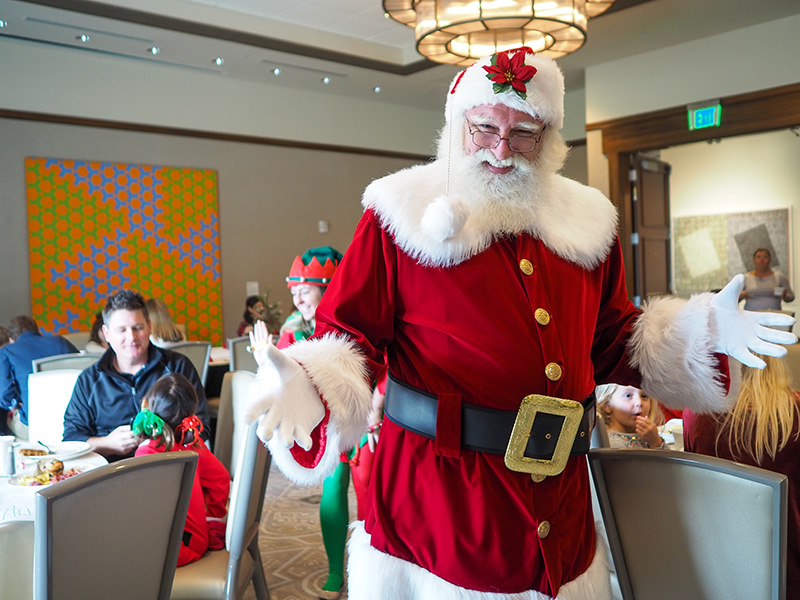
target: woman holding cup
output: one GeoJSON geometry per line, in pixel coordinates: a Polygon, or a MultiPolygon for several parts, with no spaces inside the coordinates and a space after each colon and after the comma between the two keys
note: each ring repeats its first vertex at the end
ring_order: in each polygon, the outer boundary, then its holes
{"type": "Polygon", "coordinates": [[[771,254],[767,248],[757,248],[753,256],[754,270],[745,274],[745,283],[739,299],[746,299],[744,309],[756,311],[771,310],[781,310],[781,301],[792,302],[795,296],[789,284],[788,278],[783,274],[770,268],[771,254]]]}

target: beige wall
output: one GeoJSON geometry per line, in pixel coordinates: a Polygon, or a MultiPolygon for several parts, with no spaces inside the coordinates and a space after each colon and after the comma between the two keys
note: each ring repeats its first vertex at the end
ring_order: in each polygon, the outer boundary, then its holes
{"type": "Polygon", "coordinates": [[[30,313],[30,304],[24,158],[28,156],[112,161],[214,169],[218,170],[224,336],[234,336],[243,311],[247,281],[257,281],[271,290],[271,296],[280,301],[286,316],[292,302],[284,280],[294,257],[310,247],[329,244],[345,252],[361,213],[360,198],[364,188],[371,180],[412,164],[410,160],[220,141],[8,119],[0,119],[0,203],[3,217],[0,223],[0,324],[7,323],[14,315],[30,313]],[[321,235],[317,230],[318,219],[329,221],[329,232],[321,235]]]}

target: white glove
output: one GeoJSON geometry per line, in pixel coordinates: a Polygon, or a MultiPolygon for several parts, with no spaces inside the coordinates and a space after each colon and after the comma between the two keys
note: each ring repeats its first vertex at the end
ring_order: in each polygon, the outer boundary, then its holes
{"type": "Polygon", "coordinates": [[[289,449],[295,442],[305,450],[309,450],[312,445],[311,431],[324,419],[325,408],[315,387],[303,368],[295,361],[270,344],[265,350],[267,359],[259,369],[258,379],[267,385],[260,386],[258,397],[248,409],[248,420],[252,423],[261,413],[265,415],[258,428],[258,434],[262,441],[269,442],[277,430],[278,440],[289,449]]]}
{"type": "Polygon", "coordinates": [[[766,366],[765,362],[752,353],[782,358],[787,352],[786,348],[776,344],[792,344],[797,342],[797,338],[793,333],[772,329],[767,326],[792,326],[796,320],[790,316],[780,313],[745,311],[738,308],[739,296],[744,284],[744,275],[738,274],[709,302],[712,315],[712,333],[714,337],[715,351],[726,354],[751,367],[762,368],[766,366]]]}

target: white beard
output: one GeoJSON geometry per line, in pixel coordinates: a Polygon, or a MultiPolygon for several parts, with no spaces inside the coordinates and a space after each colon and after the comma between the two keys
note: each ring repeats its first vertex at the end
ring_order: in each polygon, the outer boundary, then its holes
{"type": "Polygon", "coordinates": [[[488,149],[481,149],[472,155],[454,154],[450,159],[449,191],[447,195],[459,199],[466,207],[472,219],[476,219],[487,230],[495,234],[518,233],[535,221],[535,207],[548,195],[555,172],[549,172],[536,163],[532,163],[519,154],[515,154],[503,161],[498,161],[488,149]],[[484,161],[496,167],[514,166],[513,170],[505,174],[494,174],[485,166],[484,161]]]}

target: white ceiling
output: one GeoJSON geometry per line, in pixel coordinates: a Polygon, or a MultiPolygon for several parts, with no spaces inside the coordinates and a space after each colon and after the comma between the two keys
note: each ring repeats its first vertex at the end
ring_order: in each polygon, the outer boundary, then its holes
{"type": "MultiPolygon", "coordinates": [[[[188,68],[207,72],[211,76],[230,77],[353,96],[375,98],[374,86],[382,88],[378,97],[393,103],[436,110],[441,108],[447,86],[458,69],[448,66],[433,66],[416,54],[413,30],[385,17],[380,0],[30,0],[0,0],[0,20],[7,23],[0,34],[24,41],[12,47],[23,52],[26,44],[54,44],[68,49],[78,61],[86,51],[106,53],[129,60],[150,61],[168,68],[188,68]],[[155,56],[147,50],[155,45],[162,50],[155,56]],[[219,67],[212,61],[219,56],[225,60],[219,67]],[[276,66],[282,70],[278,77],[271,73],[276,66]],[[322,80],[326,75],[331,81],[326,87],[322,80]],[[89,35],[88,41],[80,41],[80,35],[89,35]]],[[[584,70],[589,66],[800,13],[799,0],[616,0],[625,7],[590,21],[586,46],[558,61],[565,73],[568,90],[582,87],[584,70]]]]}

